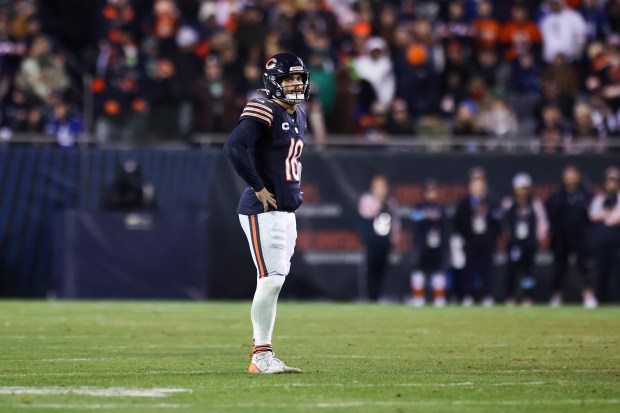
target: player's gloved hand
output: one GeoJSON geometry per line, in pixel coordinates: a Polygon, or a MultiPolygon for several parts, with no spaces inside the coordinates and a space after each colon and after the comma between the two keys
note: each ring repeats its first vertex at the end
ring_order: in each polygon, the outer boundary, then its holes
{"type": "Polygon", "coordinates": [[[266,188],[263,188],[263,189],[255,193],[260,202],[263,204],[264,208],[264,212],[267,212],[269,208],[271,205],[274,209],[278,209],[277,208],[276,200],[274,194],[270,193],[266,188]]]}

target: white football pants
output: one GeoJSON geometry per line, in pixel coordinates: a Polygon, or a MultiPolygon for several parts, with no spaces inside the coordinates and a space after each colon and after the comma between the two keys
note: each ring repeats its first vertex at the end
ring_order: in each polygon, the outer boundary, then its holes
{"type": "Polygon", "coordinates": [[[281,211],[275,211],[254,215],[239,215],[240,222],[248,240],[254,263],[257,269],[257,278],[262,278],[274,275],[287,276],[290,270],[290,260],[293,254],[297,236],[295,214],[281,211]]]}
{"type": "Polygon", "coordinates": [[[276,211],[254,215],[239,215],[241,225],[247,237],[254,262],[257,269],[257,285],[251,308],[251,316],[253,329],[254,346],[271,346],[276,314],[276,310],[279,293],[290,268],[290,260],[293,254],[297,235],[295,214],[276,211]]]}

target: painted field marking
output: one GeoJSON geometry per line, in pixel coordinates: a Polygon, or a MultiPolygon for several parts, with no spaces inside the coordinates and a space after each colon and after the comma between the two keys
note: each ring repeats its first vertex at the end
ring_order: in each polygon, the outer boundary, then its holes
{"type": "Polygon", "coordinates": [[[188,393],[193,390],[180,388],[147,388],[149,389],[114,387],[107,388],[91,387],[30,387],[14,386],[12,387],[0,387],[0,394],[6,395],[80,395],[102,397],[147,397],[154,398],[165,397],[175,393],[188,393]]]}
{"type": "Polygon", "coordinates": [[[348,387],[353,388],[370,388],[375,387],[379,388],[400,387],[470,387],[487,386],[492,387],[515,386],[537,386],[549,383],[542,381],[516,382],[477,383],[466,381],[464,382],[438,383],[402,383],[386,384],[364,383],[277,383],[253,383],[248,386],[252,388],[259,387],[339,387],[344,388],[348,387]]]}
{"type": "Polygon", "coordinates": [[[457,406],[461,405],[480,406],[550,406],[583,405],[613,405],[620,404],[620,399],[566,399],[564,400],[500,400],[496,401],[484,400],[445,400],[399,401],[361,401],[339,402],[303,403],[286,403],[264,404],[247,403],[239,404],[226,404],[210,405],[210,409],[255,409],[260,408],[271,409],[291,409],[290,411],[301,408],[349,408],[372,407],[424,406],[457,406]]]}
{"type": "Polygon", "coordinates": [[[122,409],[128,409],[129,411],[133,409],[183,409],[193,407],[189,404],[58,404],[60,403],[52,404],[34,404],[25,404],[13,405],[12,407],[18,408],[35,409],[56,409],[69,410],[73,409],[86,410],[99,410],[122,409]]]}
{"type": "Polygon", "coordinates": [[[25,377],[84,377],[88,376],[101,377],[113,377],[136,376],[163,375],[196,375],[211,374],[215,373],[214,371],[198,370],[193,370],[189,371],[156,371],[134,372],[62,372],[40,373],[0,373],[0,377],[6,378],[25,377]]]}

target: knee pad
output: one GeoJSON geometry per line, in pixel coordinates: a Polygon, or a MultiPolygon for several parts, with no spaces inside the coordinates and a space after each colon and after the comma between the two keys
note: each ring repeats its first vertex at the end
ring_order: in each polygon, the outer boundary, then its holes
{"type": "Polygon", "coordinates": [[[290,262],[283,260],[285,255],[287,238],[286,227],[279,225],[273,225],[272,231],[269,244],[269,248],[274,252],[278,251],[275,255],[281,259],[273,262],[273,271],[276,275],[287,276],[290,270],[290,262]]]}
{"type": "Polygon", "coordinates": [[[275,275],[286,276],[289,274],[291,264],[292,263],[283,261],[279,261],[274,264],[274,269],[275,275]]]}

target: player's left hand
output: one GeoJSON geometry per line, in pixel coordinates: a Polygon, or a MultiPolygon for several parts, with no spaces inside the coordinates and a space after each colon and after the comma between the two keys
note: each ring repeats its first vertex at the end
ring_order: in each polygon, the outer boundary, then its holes
{"type": "Polygon", "coordinates": [[[264,208],[264,212],[268,212],[269,206],[271,206],[275,209],[277,209],[276,198],[275,200],[275,195],[271,193],[265,188],[263,188],[263,189],[255,193],[260,202],[263,204],[264,208]]]}

